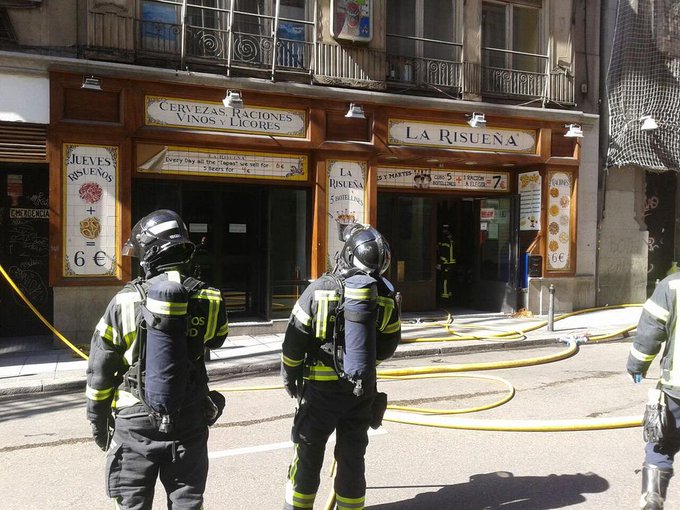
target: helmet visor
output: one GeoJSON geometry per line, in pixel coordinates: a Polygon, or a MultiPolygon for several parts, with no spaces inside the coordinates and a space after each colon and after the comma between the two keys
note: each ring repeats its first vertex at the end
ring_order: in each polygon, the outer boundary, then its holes
{"type": "Polygon", "coordinates": [[[122,247],[121,251],[121,255],[124,256],[128,256],[133,257],[137,256],[136,249],[134,245],[131,240],[132,239],[128,239],[124,244],[122,247]]]}

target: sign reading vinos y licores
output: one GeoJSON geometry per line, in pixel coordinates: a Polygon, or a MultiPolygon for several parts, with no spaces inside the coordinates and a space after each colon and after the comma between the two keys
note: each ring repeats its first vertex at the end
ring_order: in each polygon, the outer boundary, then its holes
{"type": "Polygon", "coordinates": [[[537,134],[535,130],[529,130],[498,128],[473,128],[467,125],[433,123],[398,119],[389,119],[388,136],[388,144],[393,145],[405,145],[485,151],[520,153],[535,153],[537,134]]]}
{"type": "Polygon", "coordinates": [[[117,212],[117,176],[119,161],[119,150],[117,146],[102,146],[78,144],[63,144],[64,219],[62,227],[63,237],[63,277],[110,277],[118,275],[117,254],[118,225],[117,212]]]}
{"type": "Polygon", "coordinates": [[[146,108],[146,125],[153,126],[211,130],[287,137],[306,138],[307,119],[305,110],[253,107],[248,106],[239,109],[229,108],[220,103],[154,96],[146,96],[145,100],[146,108]]]}
{"type": "Polygon", "coordinates": [[[367,168],[366,162],[360,161],[347,161],[329,160],[327,164],[327,268],[332,269],[336,256],[344,244],[339,237],[339,226],[351,223],[364,223],[366,210],[365,183],[367,168]]]}

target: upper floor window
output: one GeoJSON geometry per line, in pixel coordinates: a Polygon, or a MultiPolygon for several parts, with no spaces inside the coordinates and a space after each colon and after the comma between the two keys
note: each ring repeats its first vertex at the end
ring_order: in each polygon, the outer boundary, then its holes
{"type": "Polygon", "coordinates": [[[518,0],[505,2],[489,1],[484,1],[482,9],[482,34],[483,64],[487,67],[500,68],[539,73],[546,72],[547,59],[541,52],[542,40],[540,0],[518,0]]]}
{"type": "Polygon", "coordinates": [[[386,45],[390,63],[390,77],[402,81],[420,81],[427,76],[427,66],[435,67],[440,63],[457,63],[461,61],[462,43],[462,23],[461,2],[457,0],[390,0],[387,4],[386,45]]]}

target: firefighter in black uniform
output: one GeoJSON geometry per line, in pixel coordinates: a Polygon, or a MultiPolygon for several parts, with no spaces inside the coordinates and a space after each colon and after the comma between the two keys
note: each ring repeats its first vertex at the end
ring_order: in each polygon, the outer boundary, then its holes
{"type": "Polygon", "coordinates": [[[644,425],[644,433],[647,440],[642,475],[642,494],[639,507],[645,510],[658,510],[663,508],[669,482],[673,474],[673,463],[675,454],[680,450],[680,344],[677,308],[680,304],[680,273],[673,273],[658,284],[651,297],[645,302],[637,328],[637,334],[631,347],[627,363],[627,370],[635,382],[639,382],[646,374],[650,365],[659,352],[663,351],[661,362],[661,374],[657,386],[660,391],[650,393],[659,397],[655,403],[649,403],[645,412],[644,425]]]}
{"type": "Polygon", "coordinates": [[[157,476],[161,480],[167,493],[168,508],[201,509],[208,471],[207,439],[209,427],[223,411],[224,399],[218,392],[208,392],[204,347],[215,348],[222,345],[228,333],[226,310],[220,292],[195,279],[186,276],[194,250],[185,225],[175,211],[158,210],[141,219],[133,228],[122,254],[138,257],[145,275],[125,285],[110,302],[92,337],[87,373],[87,415],[96,444],[106,452],[105,474],[107,495],[115,501],[117,508],[129,510],[151,509],[157,476]],[[168,417],[167,423],[148,406],[140,380],[150,384],[150,367],[156,360],[146,359],[144,367],[140,369],[149,333],[137,327],[142,317],[154,310],[170,317],[175,312],[172,294],[153,296],[149,289],[178,289],[185,295],[181,342],[185,357],[159,367],[164,373],[156,374],[161,382],[173,380],[175,372],[186,375],[178,411],[168,417]]]}
{"type": "Polygon", "coordinates": [[[454,254],[454,241],[448,225],[442,225],[441,236],[438,242],[438,255],[437,266],[439,282],[439,299],[449,300],[452,296],[451,288],[453,272],[456,261],[454,254]]]}
{"type": "Polygon", "coordinates": [[[292,429],[292,439],[295,444],[294,457],[289,467],[284,509],[312,508],[320,482],[320,476],[327,439],[335,429],[337,438],[334,454],[337,465],[335,492],[337,509],[363,510],[366,489],[364,457],[368,441],[368,426],[378,428],[386,403],[386,395],[377,392],[375,366],[393,355],[401,338],[399,307],[395,300],[396,295],[390,282],[381,276],[389,266],[391,249],[378,231],[368,225],[350,224],[343,231],[344,246],[338,256],[335,268],[312,283],[298,300],[293,309],[282,347],[282,375],[284,384],[290,396],[298,399],[298,407],[292,429]]]}

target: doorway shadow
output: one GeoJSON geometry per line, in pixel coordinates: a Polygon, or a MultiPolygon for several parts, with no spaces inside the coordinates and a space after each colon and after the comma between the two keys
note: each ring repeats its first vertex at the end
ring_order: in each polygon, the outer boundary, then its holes
{"type": "MultiPolygon", "coordinates": [[[[468,483],[445,486],[434,492],[424,492],[410,499],[397,502],[368,506],[366,510],[548,510],[568,507],[586,501],[584,494],[603,492],[609,488],[609,481],[594,473],[583,473],[541,476],[515,476],[509,472],[500,471],[472,475],[468,483]]],[[[398,487],[371,487],[372,490],[393,489],[398,487]]]]}

